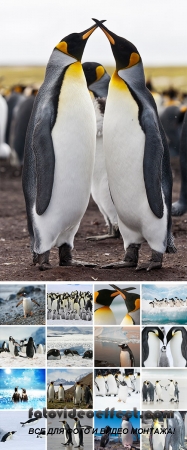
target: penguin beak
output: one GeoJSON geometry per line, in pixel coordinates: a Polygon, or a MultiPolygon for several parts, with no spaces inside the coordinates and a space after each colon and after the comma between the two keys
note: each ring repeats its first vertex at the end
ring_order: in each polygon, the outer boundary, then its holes
{"type": "Polygon", "coordinates": [[[109,41],[112,45],[115,45],[115,40],[114,36],[116,36],[106,28],[102,23],[103,22],[93,18],[92,20],[94,20],[98,27],[100,27],[107,37],[109,41]]]}

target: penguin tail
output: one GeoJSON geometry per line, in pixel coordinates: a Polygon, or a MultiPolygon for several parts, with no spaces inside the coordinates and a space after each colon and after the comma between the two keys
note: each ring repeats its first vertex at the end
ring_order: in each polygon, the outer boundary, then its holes
{"type": "Polygon", "coordinates": [[[174,244],[174,238],[172,233],[170,232],[169,236],[168,234],[167,242],[166,253],[176,253],[177,251],[177,250],[174,244]]]}

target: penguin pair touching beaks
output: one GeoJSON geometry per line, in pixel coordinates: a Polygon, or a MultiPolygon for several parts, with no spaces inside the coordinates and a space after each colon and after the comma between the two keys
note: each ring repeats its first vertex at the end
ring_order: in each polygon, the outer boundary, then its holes
{"type": "Polygon", "coordinates": [[[171,230],[171,204],[172,182],[169,153],[165,135],[159,120],[155,103],[152,96],[146,87],[142,62],[139,52],[132,43],[108,30],[101,21],[94,19],[95,25],[80,33],[73,33],[61,40],[56,46],[47,65],[45,80],[37,94],[27,132],[23,173],[23,188],[25,197],[29,231],[34,264],[38,263],[41,270],[50,268],[49,259],[50,249],[56,245],[59,249],[59,265],[69,265],[73,264],[71,251],[73,247],[74,238],[89,201],[94,163],[96,140],[96,124],[94,108],[88,90],[80,61],[88,38],[99,26],[110,42],[116,63],[116,70],[110,82],[103,127],[103,142],[106,159],[106,167],[111,196],[117,212],[119,228],[124,241],[125,255],[123,262],[116,264],[120,267],[135,267],[149,270],[161,267],[164,251],[171,253],[176,251],[171,230]],[[152,251],[151,262],[138,266],[138,255],[141,244],[146,240],[152,251]]]}
{"type": "Polygon", "coordinates": [[[110,285],[114,290],[114,291],[107,289],[102,289],[94,292],[94,302],[97,307],[97,304],[99,308],[95,310],[94,316],[94,320],[96,325],[104,325],[102,324],[112,325],[116,324],[116,320],[114,314],[110,308],[110,306],[116,296],[121,295],[125,302],[126,307],[128,312],[124,317],[120,325],[135,325],[140,324],[140,295],[135,293],[127,292],[136,289],[135,287],[122,288],[112,284],[110,285]],[[103,306],[99,307],[101,305],[103,306]]]}

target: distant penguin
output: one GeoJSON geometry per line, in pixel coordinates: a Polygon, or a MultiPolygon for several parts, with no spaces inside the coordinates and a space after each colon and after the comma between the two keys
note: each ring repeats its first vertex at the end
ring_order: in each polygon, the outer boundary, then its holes
{"type": "Polygon", "coordinates": [[[132,426],[131,422],[130,422],[128,417],[126,416],[125,415],[122,419],[122,426],[121,424],[122,432],[122,444],[124,447],[129,446],[131,447],[133,441],[132,426]]]}
{"type": "Polygon", "coordinates": [[[63,401],[64,401],[64,389],[62,384],[60,384],[58,390],[58,400],[63,401]]]}
{"type": "Polygon", "coordinates": [[[170,367],[169,359],[168,358],[166,352],[166,347],[165,345],[161,347],[161,350],[159,363],[159,367],[170,367]]]}
{"type": "Polygon", "coordinates": [[[50,269],[49,256],[51,248],[56,245],[59,249],[59,265],[69,265],[73,264],[71,252],[75,235],[88,204],[90,193],[95,151],[96,131],[95,115],[93,105],[87,87],[81,64],[81,59],[87,40],[97,26],[95,25],[80,33],[74,33],[64,37],[55,47],[47,65],[45,79],[36,97],[28,127],[25,148],[23,172],[23,188],[26,204],[30,237],[34,263],[39,265],[40,270],[50,269]],[[67,177],[67,173],[72,175],[67,177]]]}
{"type": "Polygon", "coordinates": [[[175,384],[174,380],[169,380],[169,385],[168,383],[167,388],[166,390],[168,391],[170,398],[169,402],[170,400],[170,402],[174,401],[175,385],[175,384]]]}
{"type": "Polygon", "coordinates": [[[57,349],[50,349],[47,353],[47,360],[60,360],[61,358],[60,351],[57,349]]]}
{"type": "Polygon", "coordinates": [[[155,401],[163,401],[162,386],[161,387],[160,382],[158,379],[155,383],[155,391],[157,396],[157,400],[155,401]]]}
{"type": "Polygon", "coordinates": [[[95,163],[92,181],[91,190],[92,196],[104,218],[107,226],[108,226],[108,234],[100,236],[90,236],[86,239],[99,240],[111,237],[115,238],[120,236],[119,232],[117,215],[115,207],[111,197],[106,169],[105,156],[103,148],[103,122],[106,100],[110,78],[105,69],[101,64],[94,62],[84,62],[83,66],[88,88],[91,94],[95,111],[97,128],[96,147],[95,163]]]}
{"type": "Polygon", "coordinates": [[[30,337],[26,346],[26,354],[28,358],[33,358],[36,352],[36,348],[34,344],[33,338],[31,337],[30,337]]]}
{"type": "Polygon", "coordinates": [[[76,430],[79,432],[74,432],[75,443],[78,444],[73,448],[79,447],[77,448],[82,447],[84,446],[83,441],[83,430],[81,426],[80,421],[77,417],[74,418],[75,422],[74,427],[73,426],[74,431],[76,430]]]}
{"type": "Polygon", "coordinates": [[[51,382],[49,386],[48,387],[48,399],[49,403],[51,400],[53,403],[55,396],[54,382],[51,382]]]}
{"type": "Polygon", "coordinates": [[[37,353],[40,354],[44,354],[44,349],[42,344],[39,344],[37,348],[37,353]]]}
{"type": "Polygon", "coordinates": [[[116,63],[116,69],[110,81],[103,126],[103,139],[108,177],[111,195],[117,211],[119,228],[123,238],[125,251],[124,261],[109,266],[112,267],[116,265],[120,267],[133,267],[149,270],[162,267],[163,255],[165,251],[171,253],[175,252],[171,230],[171,211],[172,177],[169,153],[166,137],[158,117],[157,109],[152,95],[146,87],[142,60],[137,48],[130,42],[107,29],[100,21],[93,19],[106,35],[110,43],[116,63]],[[152,252],[151,260],[142,265],[138,265],[138,255],[141,244],[145,241],[148,243],[152,252]],[[136,182],[132,183],[135,175],[136,182]],[[153,159],[155,163],[153,168],[153,159]]]}
{"type": "Polygon", "coordinates": [[[19,423],[23,426],[21,427],[27,426],[29,426],[33,425],[39,421],[39,418],[33,418],[29,419],[25,422],[21,422],[19,423]]]}
{"type": "Polygon", "coordinates": [[[92,359],[93,357],[93,351],[92,350],[89,350],[85,351],[83,356],[81,357],[83,358],[87,358],[92,359]]]}
{"type": "Polygon", "coordinates": [[[95,383],[97,388],[96,395],[104,397],[105,395],[105,380],[100,370],[97,373],[97,375],[95,379],[95,383]]]}
{"type": "Polygon", "coordinates": [[[134,367],[135,365],[135,361],[134,356],[131,350],[128,345],[124,343],[125,344],[119,344],[117,345],[121,348],[120,357],[120,367],[134,367]]]}
{"type": "Polygon", "coordinates": [[[117,390],[117,386],[114,375],[113,375],[111,371],[108,371],[108,373],[105,380],[107,382],[108,388],[108,395],[112,395],[116,396],[118,392],[117,390]]]}
{"type": "Polygon", "coordinates": [[[77,382],[75,387],[74,388],[74,403],[75,405],[79,405],[81,401],[81,386],[79,382],[77,382]]]}
{"type": "Polygon", "coordinates": [[[162,331],[159,327],[145,327],[142,332],[142,366],[145,367],[158,367],[159,363],[160,355],[160,341],[164,341],[164,335],[162,331]]]}
{"type": "Polygon", "coordinates": [[[173,367],[187,367],[187,331],[185,327],[181,327],[176,326],[172,327],[171,327],[167,334],[167,346],[170,342],[170,347],[173,360],[173,367]]]}
{"type": "Polygon", "coordinates": [[[153,428],[153,429],[149,436],[150,448],[153,450],[164,450],[165,446],[165,443],[166,435],[161,433],[161,423],[157,420],[159,419],[154,419],[153,428]],[[156,431],[157,429],[157,433],[155,433],[156,431]]]}
{"type": "Polygon", "coordinates": [[[148,401],[147,392],[147,381],[144,381],[143,383],[142,392],[143,402],[147,402],[148,401]]]}
{"type": "Polygon", "coordinates": [[[6,350],[8,347],[6,342],[4,341],[2,345],[2,349],[6,350]]]}
{"type": "Polygon", "coordinates": [[[13,438],[13,435],[18,431],[11,431],[7,432],[1,429],[0,430],[0,442],[4,442],[8,441],[13,438]]]}
{"type": "Polygon", "coordinates": [[[115,285],[111,285],[114,289],[118,289],[120,294],[124,300],[128,312],[127,313],[124,317],[120,325],[139,325],[140,323],[140,295],[135,293],[129,293],[128,291],[135,289],[135,287],[129,287],[122,289],[118,287],[115,285]]]}
{"type": "Polygon", "coordinates": [[[135,385],[135,393],[140,393],[140,372],[137,372],[136,376],[135,385]]]}
{"type": "Polygon", "coordinates": [[[24,402],[28,401],[28,396],[25,388],[21,388],[22,390],[21,401],[24,402]]]}
{"type": "Polygon", "coordinates": [[[23,298],[20,300],[16,306],[17,308],[21,303],[23,304],[24,318],[26,318],[28,314],[29,315],[33,315],[32,310],[32,302],[36,304],[37,306],[41,306],[36,302],[36,300],[30,298],[32,297],[25,297],[23,293],[23,298]]]}
{"type": "Polygon", "coordinates": [[[118,392],[118,401],[121,402],[121,401],[125,403],[126,403],[127,398],[128,394],[128,390],[127,383],[123,380],[124,381],[120,381],[118,378],[119,387],[118,392]]]}
{"type": "Polygon", "coordinates": [[[149,381],[147,381],[147,395],[149,396],[150,402],[154,402],[154,385],[149,381]]]}

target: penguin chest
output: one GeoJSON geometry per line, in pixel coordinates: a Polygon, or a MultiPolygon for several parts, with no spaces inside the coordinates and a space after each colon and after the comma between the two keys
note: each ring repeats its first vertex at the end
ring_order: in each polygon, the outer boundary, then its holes
{"type": "Polygon", "coordinates": [[[111,309],[107,306],[103,306],[103,307],[97,309],[94,314],[95,322],[96,325],[104,325],[102,324],[111,325],[116,325],[116,320],[114,315],[111,309]]]}
{"type": "Polygon", "coordinates": [[[148,336],[148,347],[149,351],[148,358],[144,362],[144,366],[147,367],[157,367],[159,363],[160,351],[160,341],[157,336],[153,333],[149,333],[148,336]]]}
{"type": "Polygon", "coordinates": [[[120,355],[120,361],[121,367],[131,367],[131,362],[130,355],[128,351],[125,351],[121,350],[120,355]]]}
{"type": "Polygon", "coordinates": [[[128,88],[122,80],[119,84],[111,80],[106,106],[104,121],[104,148],[106,156],[106,163],[108,176],[112,197],[118,213],[121,209],[121,204],[123,199],[123,207],[124,215],[130,208],[136,216],[136,210],[141,210],[139,205],[140,197],[146,199],[146,194],[143,175],[143,163],[145,140],[145,135],[140,125],[138,117],[139,113],[139,109],[128,88]]]}
{"type": "Polygon", "coordinates": [[[54,189],[58,193],[58,199],[60,194],[65,195],[67,199],[71,193],[75,195],[76,199],[80,194],[84,198],[88,196],[88,192],[83,192],[87,189],[91,188],[91,178],[93,170],[95,149],[96,131],[95,119],[93,105],[87,89],[86,84],[80,63],[76,63],[69,66],[67,70],[63,81],[59,98],[57,115],[55,124],[52,131],[52,137],[55,155],[55,164],[54,189]]]}
{"type": "Polygon", "coordinates": [[[54,387],[53,386],[49,386],[49,399],[54,399],[54,392],[55,394],[54,387]]]}
{"type": "Polygon", "coordinates": [[[27,314],[31,312],[32,308],[32,303],[30,298],[24,298],[23,301],[23,306],[24,314],[27,314]]]}

